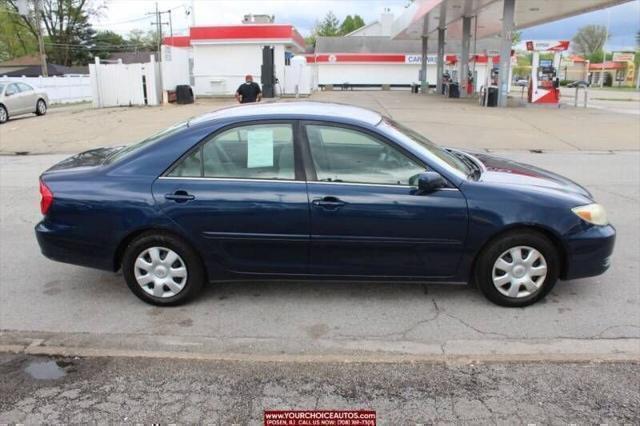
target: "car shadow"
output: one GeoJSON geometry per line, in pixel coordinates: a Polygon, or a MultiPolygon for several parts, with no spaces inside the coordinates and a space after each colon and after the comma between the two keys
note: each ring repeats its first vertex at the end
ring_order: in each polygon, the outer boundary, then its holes
{"type": "Polygon", "coordinates": [[[31,114],[27,114],[16,116],[10,116],[10,117],[8,121],[3,124],[5,125],[9,125],[13,122],[19,121],[32,118],[39,118],[42,116],[37,116],[36,114],[30,113],[31,114]]]}
{"type": "MultiPolygon", "coordinates": [[[[418,297],[428,300],[433,298],[451,301],[463,299],[477,299],[481,304],[484,298],[475,288],[466,285],[452,284],[440,284],[413,282],[326,280],[241,280],[237,281],[224,281],[207,283],[199,294],[187,304],[198,305],[210,305],[221,301],[264,298],[273,303],[294,301],[301,304],[306,300],[316,302],[330,303],[334,301],[351,299],[357,301],[384,301],[413,300],[418,297]]],[[[135,298],[128,288],[121,273],[111,273],[85,269],[80,275],[86,275],[78,280],[90,285],[75,286],[76,291],[86,289],[87,297],[105,296],[121,298],[121,296],[135,298]]]]}
{"type": "Polygon", "coordinates": [[[208,283],[194,303],[210,303],[210,301],[249,298],[267,298],[270,303],[279,301],[302,303],[306,300],[311,300],[315,303],[330,303],[340,300],[369,301],[395,301],[436,298],[450,299],[476,297],[477,293],[474,289],[464,285],[438,284],[429,284],[413,282],[326,280],[264,280],[260,281],[229,281],[208,283]]]}

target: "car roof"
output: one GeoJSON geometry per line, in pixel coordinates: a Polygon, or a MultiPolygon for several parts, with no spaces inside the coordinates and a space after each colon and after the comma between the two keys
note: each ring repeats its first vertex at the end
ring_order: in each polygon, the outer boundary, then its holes
{"type": "Polygon", "coordinates": [[[346,104],[312,101],[285,101],[283,102],[267,102],[244,104],[225,108],[191,119],[188,125],[194,125],[216,120],[240,117],[245,118],[258,118],[266,116],[270,118],[298,118],[306,116],[311,117],[321,117],[325,119],[346,119],[371,125],[376,125],[381,121],[382,117],[379,113],[371,110],[346,104]]]}

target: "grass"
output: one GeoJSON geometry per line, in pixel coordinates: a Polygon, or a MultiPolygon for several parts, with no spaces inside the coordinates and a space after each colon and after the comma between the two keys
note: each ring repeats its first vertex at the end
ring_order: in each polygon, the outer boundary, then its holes
{"type": "Polygon", "coordinates": [[[588,89],[593,90],[600,90],[604,91],[606,90],[625,91],[629,91],[633,92],[636,91],[635,87],[621,86],[620,87],[616,86],[609,87],[605,86],[606,87],[601,88],[598,86],[592,86],[588,89]]]}

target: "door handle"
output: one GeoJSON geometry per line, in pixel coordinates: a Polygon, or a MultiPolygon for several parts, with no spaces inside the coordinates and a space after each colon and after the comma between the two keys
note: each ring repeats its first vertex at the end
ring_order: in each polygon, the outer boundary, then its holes
{"type": "Polygon", "coordinates": [[[346,203],[338,198],[333,196],[326,196],[319,199],[312,200],[312,203],[314,206],[321,207],[328,209],[336,209],[345,205],[346,203]]]}
{"type": "Polygon", "coordinates": [[[165,199],[170,200],[181,203],[181,202],[185,202],[196,199],[195,198],[195,196],[190,194],[186,191],[182,190],[178,190],[171,194],[167,194],[165,195],[165,199]]]}

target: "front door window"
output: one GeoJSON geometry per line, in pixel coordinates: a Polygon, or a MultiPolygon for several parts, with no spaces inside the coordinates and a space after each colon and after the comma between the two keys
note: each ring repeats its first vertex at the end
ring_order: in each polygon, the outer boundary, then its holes
{"type": "Polygon", "coordinates": [[[394,147],[366,133],[347,128],[324,125],[310,125],[305,126],[318,181],[333,182],[397,185],[410,185],[415,176],[425,171],[425,167],[419,164],[394,147]]]}

